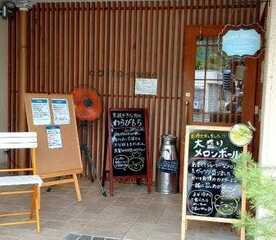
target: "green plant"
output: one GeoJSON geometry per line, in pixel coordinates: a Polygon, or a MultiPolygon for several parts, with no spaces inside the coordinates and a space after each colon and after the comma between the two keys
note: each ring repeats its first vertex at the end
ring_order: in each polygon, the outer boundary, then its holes
{"type": "Polygon", "coordinates": [[[247,213],[241,217],[242,220],[240,224],[236,225],[237,228],[245,227],[246,231],[246,235],[248,239],[252,239],[259,238],[267,240],[276,239],[276,182],[270,177],[265,175],[263,171],[257,164],[253,159],[251,154],[249,152],[240,154],[238,158],[235,161],[235,175],[237,179],[241,182],[247,198],[249,200],[251,213],[247,213]],[[256,218],[253,213],[256,212],[256,209],[261,209],[266,212],[265,216],[259,216],[256,218]]]}

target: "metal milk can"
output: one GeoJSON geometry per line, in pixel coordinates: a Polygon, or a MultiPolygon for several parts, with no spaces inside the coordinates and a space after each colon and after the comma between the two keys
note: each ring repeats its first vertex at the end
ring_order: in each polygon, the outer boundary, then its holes
{"type": "Polygon", "coordinates": [[[178,186],[179,166],[178,168],[179,162],[177,157],[176,144],[176,137],[172,135],[163,135],[162,138],[161,144],[160,157],[156,164],[156,191],[162,193],[166,194],[173,193],[177,193],[178,191],[178,186]]]}

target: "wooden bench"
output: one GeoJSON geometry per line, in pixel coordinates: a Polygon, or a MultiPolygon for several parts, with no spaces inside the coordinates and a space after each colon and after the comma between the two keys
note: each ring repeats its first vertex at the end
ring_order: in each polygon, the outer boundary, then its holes
{"type": "Polygon", "coordinates": [[[40,177],[36,175],[36,157],[35,150],[37,147],[37,134],[34,132],[0,132],[0,149],[31,149],[31,162],[32,164],[30,168],[3,169],[0,169],[0,197],[10,195],[32,194],[32,206],[30,211],[12,212],[0,212],[0,217],[8,217],[25,215],[29,215],[31,219],[27,220],[0,223],[0,226],[5,226],[21,224],[36,224],[37,232],[40,232],[40,187],[43,182],[40,177]],[[5,191],[1,191],[1,187],[19,186],[23,186],[26,185],[31,186],[31,190],[23,190],[5,191]],[[20,172],[31,172],[31,175],[14,175],[20,172]],[[3,173],[7,173],[9,172],[13,175],[2,176],[3,173]]]}

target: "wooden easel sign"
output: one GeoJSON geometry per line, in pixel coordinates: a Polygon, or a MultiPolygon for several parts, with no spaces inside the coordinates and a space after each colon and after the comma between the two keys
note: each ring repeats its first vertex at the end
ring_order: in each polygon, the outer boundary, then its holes
{"type": "Polygon", "coordinates": [[[151,192],[152,176],[152,162],[150,158],[149,149],[150,147],[148,139],[148,115],[145,109],[122,109],[109,109],[108,122],[109,137],[108,146],[109,175],[110,185],[110,195],[113,196],[114,181],[119,180],[137,180],[144,179],[147,184],[148,192],[151,192]]]}
{"type": "Polygon", "coordinates": [[[25,95],[25,103],[28,127],[29,131],[37,132],[38,140],[38,147],[36,152],[37,156],[37,174],[44,180],[43,187],[47,187],[60,184],[65,184],[69,183],[74,184],[78,201],[81,201],[81,195],[77,175],[81,173],[83,169],[82,164],[80,150],[77,128],[72,95],[56,94],[41,94],[29,93],[25,95]]]}
{"type": "MultiPolygon", "coordinates": [[[[241,215],[246,209],[245,203],[246,203],[245,195],[242,191],[241,184],[235,179],[234,172],[234,165],[233,161],[239,154],[245,150],[245,147],[240,147],[232,143],[229,137],[230,127],[204,126],[187,126],[186,130],[185,149],[185,156],[183,194],[182,219],[182,240],[186,240],[186,233],[187,225],[190,220],[196,221],[217,222],[233,224],[239,222],[241,215]]],[[[240,238],[243,240],[245,239],[245,230],[241,229],[240,238]]]]}

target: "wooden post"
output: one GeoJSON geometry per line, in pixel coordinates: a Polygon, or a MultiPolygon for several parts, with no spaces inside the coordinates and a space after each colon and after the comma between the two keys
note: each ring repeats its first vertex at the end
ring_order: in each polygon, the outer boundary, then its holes
{"type": "MultiPolygon", "coordinates": [[[[18,80],[19,86],[19,115],[18,130],[21,131],[26,131],[26,119],[24,101],[24,97],[26,90],[27,79],[28,75],[27,71],[28,67],[28,56],[27,43],[28,39],[27,34],[28,25],[27,27],[28,21],[28,9],[26,8],[20,8],[19,15],[19,42],[19,82],[18,80]]],[[[26,163],[26,151],[24,150],[19,150],[18,153],[17,157],[18,155],[17,163],[19,167],[25,167],[26,163]]]]}

